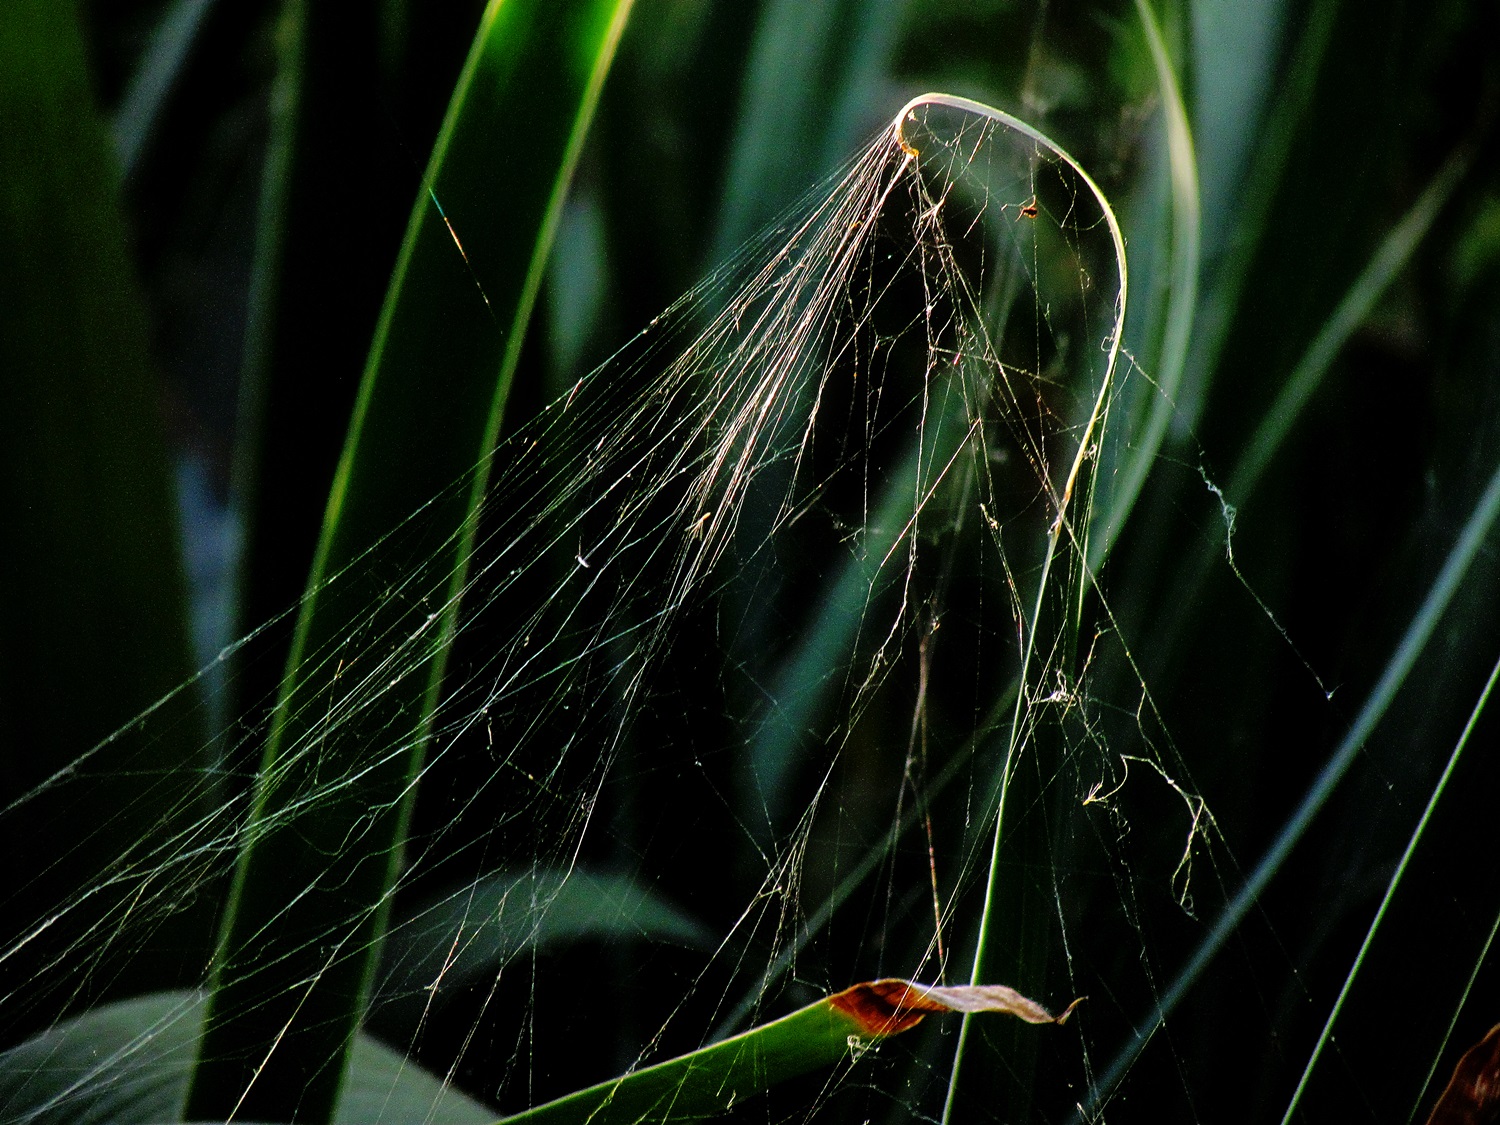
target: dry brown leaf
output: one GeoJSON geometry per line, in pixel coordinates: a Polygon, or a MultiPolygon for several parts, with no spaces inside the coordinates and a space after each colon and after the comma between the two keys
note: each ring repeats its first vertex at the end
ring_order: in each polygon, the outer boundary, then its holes
{"type": "Polygon", "coordinates": [[[890,978],[855,985],[829,998],[831,1005],[856,1020],[870,1037],[896,1034],[916,1025],[930,1012],[994,1012],[1010,1014],[1031,1024],[1064,1023],[1082,998],[1076,999],[1059,1015],[1054,1016],[1046,1008],[1010,987],[1002,985],[958,986],[929,986],[895,978],[890,978]]]}
{"type": "Polygon", "coordinates": [[[1427,1119],[1427,1125],[1496,1125],[1500,1120],[1500,1024],[1496,1024],[1475,1047],[1474,1045],[1461,1057],[1446,1088],[1427,1119]]]}

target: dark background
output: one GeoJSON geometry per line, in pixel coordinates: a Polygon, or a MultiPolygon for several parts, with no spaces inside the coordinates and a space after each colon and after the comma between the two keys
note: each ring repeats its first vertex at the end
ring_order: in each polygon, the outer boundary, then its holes
{"type": "MultiPolygon", "coordinates": [[[[1158,11],[1185,93],[1200,164],[1203,233],[1197,316],[1176,424],[1101,585],[1175,748],[1223,837],[1197,853],[1190,913],[1174,901],[1169,873],[1183,842],[1181,799],[1142,788],[1097,854],[1117,869],[1081,873],[1136,943],[1072,948],[1076,975],[1042,974],[1051,1004],[1085,991],[1084,1043],[1045,1054],[1032,1119],[1062,1120],[1129,1037],[1283,826],[1372,695],[1496,467],[1500,440],[1500,205],[1493,122],[1499,26],[1486,3],[1223,5],[1207,1],[1158,11]],[[1388,234],[1460,149],[1468,163],[1413,252],[1334,356],[1255,492],[1238,499],[1233,572],[1218,551],[1224,521],[1203,477],[1229,482],[1278,393],[1388,234]]],[[[94,419],[92,383],[122,369],[65,319],[52,331],[71,346],[28,351],[21,328],[3,338],[6,623],[0,642],[8,917],[33,918],[92,878],[101,860],[51,845],[122,799],[122,774],[100,763],[96,789],[49,804],[47,780],[253,629],[256,639],[153,713],[146,740],[170,759],[174,743],[241,792],[275,691],[371,333],[432,143],[482,6],[385,3],[354,13],[312,0],[300,6],[305,79],[285,150],[270,126],[288,25],[277,5],[225,0],[207,6],[144,139],[98,181],[99,197],[51,201],[123,248],[140,306],[124,317],[147,343],[129,403],[94,419]],[[280,249],[272,283],[256,272],[270,242],[280,249]]],[[[1124,4],[961,2],[674,3],[638,0],[580,169],[519,379],[518,415],[571,384],[882,126],[913,92],[948,88],[1011,110],[1049,132],[1097,176],[1124,216],[1140,308],[1126,341],[1148,373],[1159,365],[1169,248],[1160,98],[1134,9],[1124,4]]],[[[1261,1120],[1282,1112],[1401,853],[1496,658],[1495,543],[1490,535],[1379,725],[1266,892],[1120,1086],[1112,1120],[1261,1120]]],[[[1303,1102],[1307,1120],[1404,1119],[1430,1065],[1441,1075],[1500,1015],[1488,950],[1500,897],[1492,867],[1497,730],[1482,716],[1303,1102]]],[[[452,999],[415,1053],[440,1072],[462,1051],[461,1082],[509,1110],[617,1072],[680,1004],[671,1049],[695,1046],[750,981],[698,950],[598,938],[542,950],[532,978],[452,999]],[[589,1058],[557,1049],[587,1031],[589,1058]]],[[[630,865],[717,934],[731,927],[760,874],[699,780],[734,783],[732,750],[697,779],[674,783],[673,759],[735,742],[725,675],[670,663],[643,719],[663,757],[628,757],[612,778],[586,860],[630,865]]],[[[867,887],[765,1001],[768,1016],[867,974],[910,971],[885,947],[919,948],[931,915],[917,878],[915,900],[867,887]]],[[[96,1],[79,12],[99,121],[121,131],[131,81],[152,56],[163,5],[96,1]]],[[[89,976],[98,997],[199,980],[224,865],[206,859],[198,893],[165,912],[142,961],[89,976]]],[[[856,1120],[932,1109],[949,1049],[949,1028],[882,1055],[883,1083],[847,1085],[825,1109],[856,1120]]],[[[845,841],[878,842],[894,812],[900,754],[856,741],[834,783],[845,841]]],[[[10,252],[2,263],[9,306],[88,288],[10,252]]],[[[418,839],[445,822],[474,779],[447,765],[428,778],[416,813],[418,839]]],[[[14,1041],[91,998],[43,993],[0,1011],[14,1041]]],[[[2,178],[26,191],[21,136],[46,122],[13,118],[2,178]]],[[[791,581],[770,613],[789,636],[812,609],[791,581]]],[[[1128,669],[1101,666],[1099,693],[1126,710],[1136,702],[1128,669]]],[[[984,782],[933,797],[938,839],[984,782]]],[[[479,876],[457,845],[427,884],[479,876]]],[[[804,877],[821,894],[836,876],[815,854],[804,877]]],[[[1125,748],[1134,722],[1127,712],[1108,731],[1125,748]]],[[[770,956],[765,934],[743,953],[751,966],[770,956]]],[[[715,633],[709,608],[682,635],[715,633]]],[[[819,778],[797,777],[796,808],[819,778]]],[[[796,1089],[772,1116],[806,1102],[796,1089]]]]}

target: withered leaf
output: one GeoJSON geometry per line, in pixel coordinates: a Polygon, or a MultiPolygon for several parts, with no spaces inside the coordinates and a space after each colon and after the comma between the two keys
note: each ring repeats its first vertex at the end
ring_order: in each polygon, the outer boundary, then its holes
{"type": "Polygon", "coordinates": [[[870,1037],[893,1035],[913,1027],[931,1012],[994,1012],[1011,1014],[1031,1024],[1064,1023],[1082,998],[1076,999],[1059,1015],[1055,1016],[1037,1002],[1005,985],[952,986],[928,986],[896,978],[889,978],[855,985],[830,997],[832,1006],[855,1019],[870,1037]]]}
{"type": "Polygon", "coordinates": [[[1474,1045],[1461,1057],[1446,1088],[1427,1119],[1427,1125],[1495,1125],[1500,1122],[1500,1024],[1496,1024],[1475,1047],[1474,1045]]]}

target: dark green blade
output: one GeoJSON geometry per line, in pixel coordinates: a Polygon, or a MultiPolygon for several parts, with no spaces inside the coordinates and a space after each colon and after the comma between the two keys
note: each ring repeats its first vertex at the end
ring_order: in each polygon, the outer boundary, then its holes
{"type": "MultiPolygon", "coordinates": [[[[114,914],[116,926],[150,866],[152,851],[188,821],[201,772],[190,767],[204,740],[192,714],[194,688],[180,688],[190,673],[184,582],[159,390],[150,362],[147,318],[130,259],[106,134],[95,112],[75,5],[24,0],[7,6],[0,24],[0,529],[0,566],[6,594],[0,625],[0,743],[4,766],[0,839],[8,859],[0,899],[0,1038],[45,1025],[67,1007],[109,992],[111,977],[136,942],[121,940],[107,956],[66,956],[73,943],[114,914]],[[48,939],[16,948],[11,944],[45,921],[48,939]],[[147,722],[119,729],[172,692],[147,722]],[[46,973],[56,958],[64,972],[46,973]]],[[[134,985],[162,982],[209,947],[211,920],[183,915],[161,954],[133,963],[134,985]]]]}
{"type": "Polygon", "coordinates": [[[501,1125],[631,1125],[638,1123],[694,1121],[724,1113],[740,1102],[800,1074],[858,1059],[874,1042],[916,1027],[929,1012],[1006,1013],[1030,1025],[1065,1023],[1078,1001],[1056,1016],[1008,986],[928,987],[895,978],[860,983],[775,1020],[692,1052],[591,1087],[502,1120],[501,1125]]]}
{"type": "Polygon", "coordinates": [[[368,995],[444,662],[493,449],[560,206],[628,10],[629,0],[589,0],[566,4],[497,0],[487,8],[433,155],[380,321],[333,492],[265,758],[226,920],[201,1053],[188,1101],[189,1117],[327,1121],[337,1102],[348,1050],[368,995]],[[422,506],[431,562],[405,571],[404,584],[435,599],[389,597],[377,543],[422,506]],[[399,672],[343,666],[339,649],[356,625],[367,640],[381,637],[368,662],[397,651],[399,672]],[[319,721],[344,707],[356,710],[323,728],[319,721]],[[369,695],[346,697],[364,681],[369,695]]]}
{"type": "MultiPolygon", "coordinates": [[[[0,1055],[0,1102],[7,1120],[31,1122],[35,1125],[68,1125],[88,1121],[130,1125],[183,1121],[180,1111],[192,1069],[203,1013],[203,997],[189,991],[158,992],[98,1007],[44,1031],[0,1055]]],[[[494,1119],[495,1111],[466,1096],[398,1052],[362,1033],[351,1048],[350,1076],[334,1121],[336,1125],[402,1125],[418,1121],[436,1125],[482,1125],[494,1119]]]]}

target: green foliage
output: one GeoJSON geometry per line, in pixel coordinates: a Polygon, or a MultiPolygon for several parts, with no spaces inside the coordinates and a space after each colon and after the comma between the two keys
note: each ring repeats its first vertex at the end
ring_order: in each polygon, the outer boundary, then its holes
{"type": "MultiPolygon", "coordinates": [[[[191,992],[161,992],[104,1005],[42,1033],[0,1055],[0,1105],[35,1122],[163,1122],[180,1120],[202,1030],[203,997],[191,992]]],[[[439,1125],[482,1125],[493,1120],[493,1113],[407,1062],[404,1056],[368,1036],[358,1035],[351,1049],[350,1084],[344,1089],[334,1121],[341,1125],[382,1120],[424,1120],[439,1125]]]]}
{"type": "MultiPolygon", "coordinates": [[[[137,885],[131,868],[199,815],[191,777],[213,761],[193,706],[184,589],[166,434],[149,353],[150,329],[131,259],[105,132],[92,107],[82,33],[71,6],[29,1],[8,6],[0,31],[0,340],[0,549],[8,594],[0,622],[0,678],[7,805],[20,802],[3,827],[6,850],[19,857],[0,918],[0,940],[13,954],[0,963],[1,1026],[8,1038],[45,1025],[87,995],[111,992],[105,970],[94,988],[73,999],[41,980],[52,957],[66,956],[80,934],[125,912],[137,885]],[[57,904],[94,886],[102,871],[113,873],[86,905],[49,927],[48,949],[15,947],[57,904]],[[109,824],[111,838],[85,837],[78,825],[109,824]],[[155,709],[150,729],[130,726],[133,716],[155,709]],[[59,774],[82,776],[65,794],[54,784],[59,774]]],[[[135,970],[158,985],[177,979],[177,959],[195,960],[211,922],[188,911],[170,939],[135,970]]]]}
{"type": "MultiPolygon", "coordinates": [[[[488,6],[460,79],[411,218],[356,401],[255,789],[252,812],[226,908],[200,1058],[188,1095],[188,1116],[323,1119],[337,1106],[346,1051],[366,1005],[436,705],[439,699],[495,445],[563,199],[630,4],[611,0],[568,7],[512,1],[488,6]],[[434,532],[452,544],[432,564],[451,579],[442,605],[410,604],[384,594],[378,573],[344,573],[376,547],[389,528],[436,493],[434,532]],[[328,654],[372,602],[385,608],[362,624],[373,636],[410,637],[423,659],[395,674],[407,684],[358,704],[360,722],[341,726],[332,741],[321,727],[345,665],[328,654]],[[514,144],[496,125],[511,120],[528,122],[525,143],[535,165],[507,161],[514,144]],[[349,777],[331,804],[308,802],[320,774],[349,777]],[[402,727],[400,750],[388,754],[375,732],[402,727]],[[507,202],[488,223],[478,220],[491,191],[507,202]],[[288,880],[307,888],[288,903],[288,880]],[[498,166],[513,171],[508,178],[480,174],[498,166]],[[458,244],[455,222],[466,232],[466,245],[458,244]],[[286,1045],[266,1058],[267,1042],[286,1045]]],[[[292,4],[288,34],[297,37],[302,5],[292,4]]],[[[298,51],[285,65],[306,65],[298,51]]]]}
{"type": "MultiPolygon", "coordinates": [[[[977,1015],[852,1054],[842,1024],[796,1063],[751,1078],[755,1119],[990,1121],[1151,1112],[1157,1120],[1420,1118],[1457,1056],[1492,1024],[1499,894],[1474,868],[1488,853],[1496,719],[1485,710],[1495,645],[1500,438],[1500,249],[1492,5],[1269,0],[1044,6],[916,0],[673,4],[660,0],[495,0],[442,14],[397,0],[354,13],[324,3],[71,5],[15,0],[0,21],[0,449],[7,596],[0,617],[4,790],[0,795],[0,1120],[489,1121],[639,1071],[647,1120],[682,1074],[652,1070],[858,981],[891,974],[967,983],[969,968],[1055,1005],[1088,994],[1070,1026],[1043,1035],[977,1015]],[[571,685],[503,717],[484,704],[499,640],[561,617],[613,669],[637,658],[638,625],[597,574],[575,612],[526,606],[567,581],[548,570],[494,592],[484,568],[525,426],[730,254],[729,277],[777,241],[759,232],[921,89],[972,95],[1036,124],[1096,178],[1122,218],[1132,277],[1120,372],[1062,551],[1056,604],[1043,599],[1051,556],[1007,540],[1006,565],[910,563],[913,588],[933,592],[852,718],[844,709],[925,462],[963,442],[890,448],[859,502],[832,494],[772,552],[726,557],[711,603],[673,619],[654,696],[589,679],[613,735],[569,714],[571,685]],[[214,633],[183,577],[204,545],[204,512],[174,506],[173,462],[201,465],[245,532],[235,568],[215,580],[235,624],[214,633]],[[1046,650],[1021,668],[999,622],[1046,650]]],[[[739,518],[748,541],[777,528],[787,465],[767,463],[739,518]]],[[[623,402],[657,377],[629,350],[609,370],[623,402]]],[[[677,311],[678,345],[717,313],[712,285],[677,311]]],[[[551,518],[587,503],[538,474],[551,518]]],[[[599,1101],[548,1108],[549,1120],[586,1120],[599,1101]]],[[[697,1113],[743,1103],[708,1083],[697,1113]]]]}
{"type": "Polygon", "coordinates": [[[630,934],[640,939],[702,949],[710,947],[714,935],[684,910],[627,877],[576,869],[506,873],[486,877],[415,909],[409,917],[392,920],[377,986],[380,1030],[390,1035],[394,1027],[409,1035],[419,1028],[432,999],[428,984],[437,979],[473,988],[535,950],[555,949],[566,944],[630,934]],[[462,947],[454,947],[455,935],[463,935],[462,947]]]}

